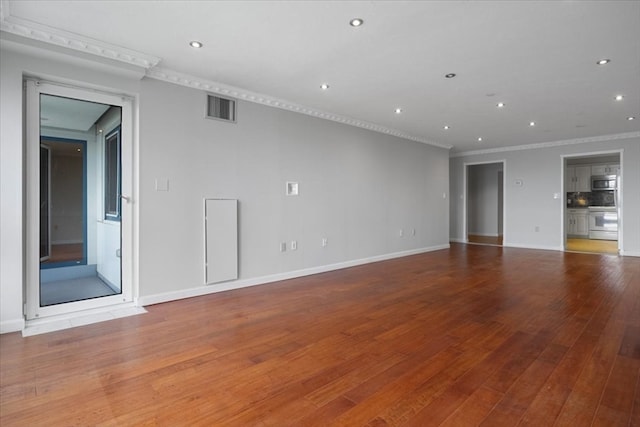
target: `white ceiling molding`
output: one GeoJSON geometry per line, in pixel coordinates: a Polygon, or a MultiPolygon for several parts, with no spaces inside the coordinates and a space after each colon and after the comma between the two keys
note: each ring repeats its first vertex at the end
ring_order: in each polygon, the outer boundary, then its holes
{"type": "Polygon", "coordinates": [[[451,158],[494,153],[503,152],[527,150],[562,146],[586,143],[611,141],[625,139],[640,138],[640,132],[627,132],[629,133],[624,133],[609,135],[581,138],[557,141],[538,143],[516,146],[477,150],[454,153],[450,155],[451,158]]]}
{"type": "Polygon", "coordinates": [[[401,131],[361,120],[308,107],[284,100],[258,93],[189,75],[175,71],[156,67],[147,71],[146,75],[151,78],[209,92],[271,107],[278,108],[323,119],[337,122],[397,137],[451,150],[452,146],[438,143],[414,136],[401,131]]]}
{"type": "Polygon", "coordinates": [[[86,37],[18,18],[10,15],[10,2],[3,0],[0,4],[0,30],[12,34],[82,52],[125,63],[146,69],[153,67],[159,63],[160,58],[131,50],[86,37]]]}

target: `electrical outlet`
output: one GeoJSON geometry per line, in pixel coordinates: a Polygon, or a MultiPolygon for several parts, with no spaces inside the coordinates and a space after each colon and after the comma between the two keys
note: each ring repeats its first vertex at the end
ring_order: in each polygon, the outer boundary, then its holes
{"type": "Polygon", "coordinates": [[[287,246],[286,242],[281,242],[280,245],[280,252],[286,252],[287,246]]]}
{"type": "Polygon", "coordinates": [[[535,232],[539,232],[540,230],[540,226],[536,225],[535,228],[535,232]]]}
{"type": "Polygon", "coordinates": [[[297,250],[297,242],[296,240],[292,240],[291,243],[291,250],[297,250]]]}
{"type": "Polygon", "coordinates": [[[322,238],[322,247],[326,247],[327,246],[328,242],[327,238],[322,238]]]}
{"type": "Polygon", "coordinates": [[[401,229],[399,231],[399,237],[403,237],[404,235],[404,231],[405,230],[401,229]]]}
{"type": "Polygon", "coordinates": [[[416,234],[416,230],[414,229],[416,228],[412,229],[412,236],[415,236],[416,234]]]}

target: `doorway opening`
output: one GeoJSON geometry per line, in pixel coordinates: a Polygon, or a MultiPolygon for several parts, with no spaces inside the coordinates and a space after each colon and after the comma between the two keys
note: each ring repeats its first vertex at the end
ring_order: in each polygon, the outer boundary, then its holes
{"type": "Polygon", "coordinates": [[[618,254],[621,248],[621,235],[620,231],[622,227],[621,208],[622,204],[621,189],[622,183],[621,152],[611,152],[566,156],[563,160],[563,169],[565,196],[565,203],[563,211],[563,219],[564,229],[562,237],[565,251],[606,254],[618,254]]]}
{"type": "Polygon", "coordinates": [[[465,207],[465,236],[468,243],[502,246],[504,242],[504,161],[488,163],[470,164],[465,165],[466,178],[465,183],[466,190],[465,207]]]}
{"type": "Polygon", "coordinates": [[[131,195],[131,102],[120,97],[27,80],[27,178],[28,198],[26,320],[119,304],[132,301],[130,253],[131,247],[131,210],[127,203],[121,204],[123,191],[131,195]]]}

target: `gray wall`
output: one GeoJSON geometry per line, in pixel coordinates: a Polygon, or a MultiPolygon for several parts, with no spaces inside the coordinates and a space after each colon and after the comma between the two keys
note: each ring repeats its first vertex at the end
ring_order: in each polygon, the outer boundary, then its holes
{"type": "Polygon", "coordinates": [[[32,54],[3,41],[0,62],[1,102],[0,187],[2,232],[0,236],[0,331],[21,329],[25,281],[24,236],[25,218],[22,74],[26,74],[135,96],[138,102],[134,123],[138,137],[134,143],[139,167],[138,194],[139,223],[134,237],[140,252],[134,280],[141,298],[157,295],[179,296],[204,286],[203,198],[239,198],[240,248],[240,280],[255,279],[281,274],[293,275],[313,269],[348,264],[448,246],[449,211],[448,194],[449,163],[447,150],[278,109],[240,101],[237,125],[204,119],[204,92],[154,80],[140,79],[136,72],[119,70],[109,65],[35,49],[32,54]],[[299,181],[300,196],[285,197],[285,181],[299,181]],[[279,252],[279,242],[298,241],[298,251],[279,252]],[[169,181],[169,191],[155,191],[156,179],[169,181]],[[321,247],[322,238],[328,238],[328,247],[321,247]]]}
{"type": "Polygon", "coordinates": [[[586,155],[622,150],[622,205],[621,209],[623,254],[640,256],[640,137],[607,141],[569,144],[550,147],[454,157],[450,161],[450,174],[451,210],[450,233],[452,240],[462,240],[464,223],[463,172],[465,163],[472,163],[505,160],[505,186],[504,191],[505,213],[504,222],[506,246],[512,246],[562,250],[564,238],[562,233],[563,219],[563,156],[586,155]],[[515,186],[515,180],[522,180],[523,186],[515,186]],[[560,198],[554,200],[554,193],[558,193],[560,198]],[[535,231],[535,226],[539,226],[539,231],[535,231]]]}
{"type": "Polygon", "coordinates": [[[239,101],[236,125],[204,118],[205,92],[145,78],[141,84],[140,126],[140,295],[144,297],[158,293],[179,291],[203,285],[203,198],[230,198],[239,200],[239,279],[253,278],[412,250],[448,244],[448,201],[442,197],[448,190],[448,151],[443,149],[286,111],[239,101]],[[298,181],[300,195],[285,196],[285,181],[298,181]],[[280,253],[279,243],[297,240],[298,250],[280,253]],[[169,181],[169,192],[155,191],[155,179],[169,181]],[[322,238],[328,238],[328,246],[321,247],[322,238]]]}

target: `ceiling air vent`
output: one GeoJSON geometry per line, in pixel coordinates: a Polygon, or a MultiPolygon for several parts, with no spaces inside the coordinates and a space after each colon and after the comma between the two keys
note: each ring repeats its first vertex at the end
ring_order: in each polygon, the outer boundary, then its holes
{"type": "Polygon", "coordinates": [[[208,118],[232,122],[236,122],[236,100],[222,97],[215,95],[207,94],[207,109],[206,113],[208,118]]]}

